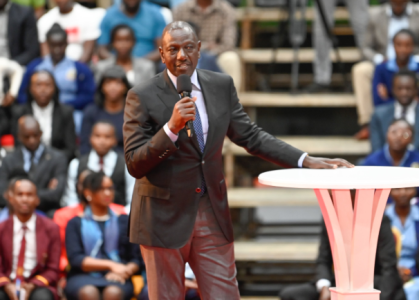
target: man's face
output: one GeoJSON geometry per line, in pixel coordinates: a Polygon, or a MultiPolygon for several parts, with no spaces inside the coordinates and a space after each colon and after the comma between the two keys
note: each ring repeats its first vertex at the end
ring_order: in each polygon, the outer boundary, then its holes
{"type": "Polygon", "coordinates": [[[113,47],[119,56],[125,57],[130,55],[135,44],[134,38],[130,30],[125,28],[122,28],[115,33],[114,42],[113,40],[112,47],[113,47]]]}
{"type": "Polygon", "coordinates": [[[412,78],[408,76],[398,76],[394,78],[393,85],[393,93],[395,97],[395,98],[401,105],[406,106],[410,105],[414,99],[416,97],[417,93],[416,81],[412,78]]]}
{"type": "Polygon", "coordinates": [[[103,156],[107,154],[113,147],[115,147],[117,142],[115,136],[115,131],[113,127],[109,124],[103,123],[97,123],[93,128],[90,140],[92,147],[98,154],[99,156],[103,156]]]}
{"type": "Polygon", "coordinates": [[[397,206],[404,207],[410,206],[410,201],[416,194],[416,188],[399,188],[395,189],[392,189],[391,192],[390,196],[392,197],[395,202],[397,206]]]}
{"type": "Polygon", "coordinates": [[[394,39],[394,47],[397,59],[403,61],[407,61],[412,54],[413,54],[414,48],[414,42],[411,37],[410,35],[403,33],[397,35],[394,39]]]}
{"type": "Polygon", "coordinates": [[[127,12],[132,13],[136,13],[138,11],[141,1],[142,0],[123,0],[123,4],[127,12]]]}
{"type": "Polygon", "coordinates": [[[51,75],[45,72],[39,72],[34,74],[31,78],[30,85],[30,92],[33,97],[35,101],[40,107],[44,107],[49,104],[55,92],[55,87],[53,79],[52,80],[51,75]]]}
{"type": "Polygon", "coordinates": [[[12,205],[15,213],[19,215],[31,215],[35,210],[35,209],[39,204],[39,199],[37,195],[37,190],[34,184],[27,180],[20,180],[16,182],[14,190],[14,197],[12,205]]]}
{"type": "Polygon", "coordinates": [[[407,5],[410,1],[408,0],[390,0],[390,4],[394,15],[399,16],[401,15],[405,12],[407,5]]]}
{"type": "Polygon", "coordinates": [[[64,59],[67,45],[67,42],[64,34],[60,34],[59,33],[55,34],[52,34],[47,41],[48,46],[50,51],[51,59],[52,59],[54,63],[58,63],[64,59]]]}
{"type": "Polygon", "coordinates": [[[407,123],[404,121],[400,121],[391,125],[388,130],[387,135],[387,141],[389,145],[390,150],[397,151],[406,151],[409,144],[413,143],[412,142],[413,135],[411,130],[407,123]]]}
{"type": "Polygon", "coordinates": [[[27,149],[32,152],[35,152],[38,148],[41,142],[42,132],[39,127],[39,125],[27,126],[29,125],[23,124],[19,124],[19,133],[18,137],[20,141],[25,147],[27,149]]]}
{"type": "Polygon", "coordinates": [[[201,41],[197,41],[197,39],[191,30],[185,29],[178,29],[165,33],[162,40],[162,45],[159,49],[162,61],[170,72],[176,77],[183,74],[191,76],[196,68],[200,54],[201,41]]]}

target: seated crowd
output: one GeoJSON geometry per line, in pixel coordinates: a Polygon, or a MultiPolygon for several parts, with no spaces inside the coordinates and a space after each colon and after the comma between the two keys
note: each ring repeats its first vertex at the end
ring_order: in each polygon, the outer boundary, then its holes
{"type": "MultiPolygon", "coordinates": [[[[198,67],[231,75],[238,90],[242,87],[241,61],[236,51],[237,29],[234,9],[227,0],[178,0],[172,12],[146,0],[116,0],[109,9],[88,8],[90,1],[56,0],[56,7],[46,13],[44,0],[38,0],[28,3],[24,0],[0,0],[0,22],[6,14],[9,20],[4,31],[0,26],[0,136],[15,146],[0,163],[0,299],[25,299],[36,300],[65,298],[70,299],[148,299],[146,273],[138,245],[131,244],[126,236],[130,208],[135,179],[128,173],[124,158],[122,133],[125,98],[130,88],[151,78],[164,67],[160,61],[159,50],[163,28],[172,20],[185,20],[194,27],[202,43],[198,67]]],[[[366,166],[394,166],[419,167],[419,130],[418,93],[419,5],[406,0],[391,0],[371,10],[361,50],[366,60],[353,66],[354,86],[361,129],[357,138],[370,137],[373,152],[360,163],[366,166]],[[389,23],[380,21],[384,15],[389,23]]],[[[419,250],[419,207],[412,201],[417,189],[393,189],[380,232],[376,261],[375,284],[382,291],[381,300],[419,299],[419,250]]],[[[329,287],[334,285],[333,262],[326,230],[323,225],[315,282],[283,289],[280,294],[281,299],[330,299],[329,287]]],[[[186,265],[185,280],[185,299],[199,299],[199,292],[193,272],[186,265]]]]}

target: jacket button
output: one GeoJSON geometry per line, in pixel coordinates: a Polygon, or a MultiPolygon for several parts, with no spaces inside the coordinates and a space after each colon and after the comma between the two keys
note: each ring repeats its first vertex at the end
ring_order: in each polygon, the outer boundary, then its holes
{"type": "Polygon", "coordinates": [[[196,188],[196,193],[200,193],[201,192],[201,188],[196,188]]]}
{"type": "Polygon", "coordinates": [[[204,159],[202,162],[202,165],[206,164],[205,163],[204,159]]]}

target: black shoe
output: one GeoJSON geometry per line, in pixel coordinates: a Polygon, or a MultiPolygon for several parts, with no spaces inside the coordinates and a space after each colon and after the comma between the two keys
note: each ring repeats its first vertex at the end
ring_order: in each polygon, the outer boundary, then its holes
{"type": "Polygon", "coordinates": [[[305,88],[304,91],[306,93],[317,93],[330,92],[330,86],[328,85],[316,83],[312,83],[312,84],[305,88]]]}

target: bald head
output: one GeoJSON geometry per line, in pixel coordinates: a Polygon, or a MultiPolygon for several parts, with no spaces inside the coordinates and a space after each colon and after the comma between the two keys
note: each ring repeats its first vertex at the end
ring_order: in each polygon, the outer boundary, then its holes
{"type": "Polygon", "coordinates": [[[182,21],[176,21],[168,24],[164,29],[162,36],[163,39],[167,33],[169,34],[173,34],[171,33],[177,30],[182,30],[186,33],[188,34],[192,34],[196,40],[197,42],[198,40],[198,38],[196,33],[194,29],[189,23],[182,21]]]}
{"type": "Polygon", "coordinates": [[[177,21],[169,24],[165,27],[162,38],[162,45],[159,49],[162,61],[173,75],[178,76],[184,74],[191,76],[195,70],[200,56],[200,50],[201,44],[192,26],[184,21],[177,21]]]}
{"type": "Polygon", "coordinates": [[[25,148],[31,152],[33,152],[37,150],[41,142],[42,132],[38,122],[33,116],[27,115],[19,118],[18,123],[18,138],[25,148]]]}

